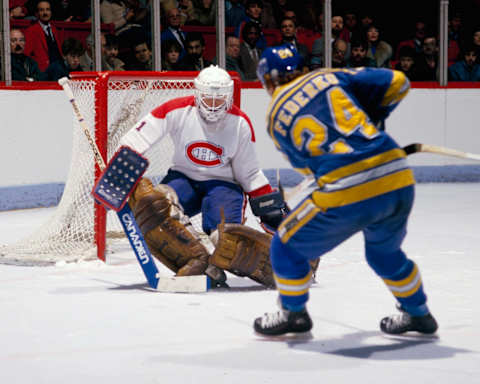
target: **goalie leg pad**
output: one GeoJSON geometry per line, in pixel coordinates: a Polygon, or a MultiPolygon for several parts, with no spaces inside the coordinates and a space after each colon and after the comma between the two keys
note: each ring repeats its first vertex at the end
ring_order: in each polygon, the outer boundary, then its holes
{"type": "Polygon", "coordinates": [[[220,223],[218,230],[218,240],[215,251],[208,261],[212,264],[240,276],[246,276],[268,287],[275,287],[269,256],[269,252],[271,239],[271,235],[260,232],[252,228],[239,224],[228,224],[220,223]]]}
{"type": "Polygon", "coordinates": [[[172,209],[172,203],[165,193],[154,187],[149,179],[145,178],[140,181],[129,202],[135,215],[137,221],[152,254],[160,261],[179,276],[186,276],[203,274],[208,265],[208,252],[198,239],[179,221],[170,216],[172,209]]]}

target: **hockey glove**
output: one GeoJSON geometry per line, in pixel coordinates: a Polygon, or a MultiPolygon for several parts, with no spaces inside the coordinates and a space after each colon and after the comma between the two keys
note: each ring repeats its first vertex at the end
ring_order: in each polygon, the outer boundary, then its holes
{"type": "Polygon", "coordinates": [[[260,217],[261,223],[267,227],[266,230],[270,232],[275,231],[286,216],[290,211],[284,200],[281,191],[275,191],[270,193],[255,197],[250,198],[250,202],[252,213],[256,216],[260,217]]]}

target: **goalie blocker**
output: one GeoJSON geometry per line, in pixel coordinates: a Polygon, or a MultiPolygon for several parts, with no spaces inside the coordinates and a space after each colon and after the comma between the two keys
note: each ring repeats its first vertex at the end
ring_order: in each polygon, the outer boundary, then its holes
{"type": "Polygon", "coordinates": [[[126,146],[122,146],[114,155],[94,186],[92,193],[95,199],[103,205],[118,212],[123,208],[130,195],[145,172],[149,164],[146,158],[126,146]]]}

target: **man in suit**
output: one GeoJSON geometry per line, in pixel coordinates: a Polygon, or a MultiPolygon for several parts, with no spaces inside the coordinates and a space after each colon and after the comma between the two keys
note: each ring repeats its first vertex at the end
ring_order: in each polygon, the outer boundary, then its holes
{"type": "Polygon", "coordinates": [[[187,53],[181,61],[179,66],[180,70],[187,71],[199,71],[210,66],[211,62],[207,60],[203,57],[205,49],[205,41],[203,35],[199,32],[190,32],[187,36],[185,44],[186,49],[187,53]]]}
{"type": "Polygon", "coordinates": [[[37,81],[46,80],[46,75],[38,69],[38,64],[32,59],[24,54],[25,40],[23,32],[18,29],[12,29],[10,32],[11,62],[12,80],[21,81],[37,81]]]}
{"type": "Polygon", "coordinates": [[[182,48],[182,52],[180,54],[180,59],[183,59],[186,53],[186,34],[182,31],[181,26],[181,16],[180,12],[178,8],[171,8],[166,13],[167,23],[167,27],[161,34],[161,42],[163,43],[168,40],[174,40],[178,42],[182,48]]]}
{"type": "Polygon", "coordinates": [[[54,62],[63,60],[61,49],[62,40],[57,30],[50,22],[52,14],[50,1],[39,1],[36,10],[36,16],[39,21],[26,29],[25,34],[26,41],[25,52],[26,55],[34,59],[38,64],[40,70],[45,71],[48,66],[54,62]]]}
{"type": "Polygon", "coordinates": [[[305,65],[308,67],[310,64],[310,55],[307,46],[303,44],[301,44],[297,41],[296,32],[297,32],[296,23],[294,19],[288,17],[284,17],[281,21],[280,25],[281,39],[278,45],[287,44],[293,45],[296,49],[298,53],[304,60],[305,65]]]}
{"type": "Polygon", "coordinates": [[[244,71],[246,81],[253,81],[257,80],[256,70],[262,51],[257,47],[257,43],[260,37],[261,32],[260,28],[257,23],[251,22],[247,22],[244,27],[242,31],[242,36],[243,40],[240,47],[240,64],[244,71]]]}

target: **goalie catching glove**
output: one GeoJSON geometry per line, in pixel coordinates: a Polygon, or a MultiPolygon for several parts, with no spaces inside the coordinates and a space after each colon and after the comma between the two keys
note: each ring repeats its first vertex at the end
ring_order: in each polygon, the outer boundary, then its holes
{"type": "Polygon", "coordinates": [[[172,216],[176,207],[174,206],[176,195],[173,189],[165,185],[154,186],[148,178],[142,178],[138,184],[129,201],[136,220],[144,236],[151,253],[162,263],[179,276],[200,275],[204,273],[208,266],[209,253],[196,236],[191,232],[178,220],[172,216]]]}

